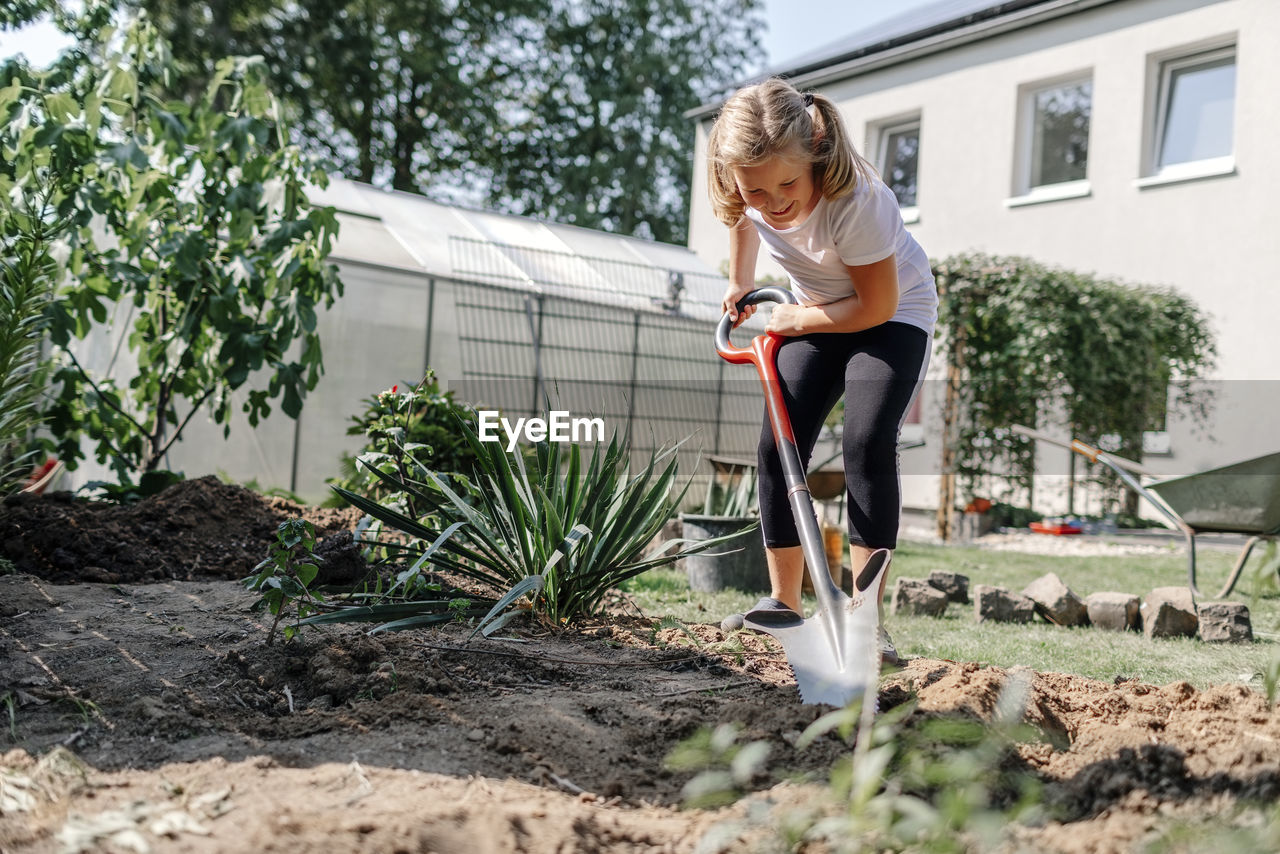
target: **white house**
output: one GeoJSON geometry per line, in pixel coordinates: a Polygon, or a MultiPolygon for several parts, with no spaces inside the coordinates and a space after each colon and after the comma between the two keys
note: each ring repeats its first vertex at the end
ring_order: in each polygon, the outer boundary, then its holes
{"type": "MultiPolygon", "coordinates": [[[[1172,415],[1165,435],[1153,436],[1147,464],[1162,474],[1192,473],[1280,448],[1280,359],[1273,338],[1280,313],[1280,291],[1270,279],[1280,264],[1280,160],[1274,149],[1280,130],[1280,50],[1280,2],[1269,0],[944,0],[832,43],[771,72],[836,100],[863,152],[896,190],[907,226],[935,260],[966,251],[1029,256],[1046,263],[1129,282],[1175,287],[1199,303],[1211,319],[1219,346],[1218,403],[1206,436],[1172,415]]],[[[727,257],[727,229],[712,216],[706,196],[705,141],[719,101],[690,113],[698,128],[689,246],[713,268],[727,257]]],[[[902,455],[906,504],[936,507],[938,442],[902,455]]],[[[1068,452],[1047,448],[1039,458],[1046,477],[1064,477],[1068,452]]],[[[937,403],[925,394],[925,433],[937,417],[937,403]]],[[[779,272],[762,256],[760,271],[779,272]]]]}

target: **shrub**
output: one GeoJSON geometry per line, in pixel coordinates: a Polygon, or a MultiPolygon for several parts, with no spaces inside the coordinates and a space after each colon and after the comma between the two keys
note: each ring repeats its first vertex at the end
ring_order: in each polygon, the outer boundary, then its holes
{"type": "Polygon", "coordinates": [[[413,388],[402,392],[396,386],[362,401],[365,411],[352,417],[346,434],[366,437],[364,446],[357,456],[344,455],[342,462],[343,475],[329,481],[331,486],[362,495],[414,517],[419,516],[411,495],[395,488],[379,477],[379,473],[402,479],[408,476],[412,466],[410,455],[424,461],[435,471],[463,478],[468,477],[475,462],[475,453],[457,428],[459,421],[474,423],[477,417],[474,405],[455,400],[453,392],[443,392],[434,372],[428,368],[422,380],[413,388]]]}

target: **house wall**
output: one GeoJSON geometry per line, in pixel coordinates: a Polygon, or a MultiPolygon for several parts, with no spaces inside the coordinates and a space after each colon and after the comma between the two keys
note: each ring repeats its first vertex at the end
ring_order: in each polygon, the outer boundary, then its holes
{"type": "MultiPolygon", "coordinates": [[[[1280,291],[1270,280],[1280,260],[1280,221],[1274,198],[1280,186],[1280,160],[1274,153],[1280,110],[1273,88],[1280,76],[1280,3],[1269,0],[1116,0],[1078,13],[816,87],[839,103],[854,137],[872,155],[877,123],[915,113],[921,119],[917,220],[908,227],[935,260],[968,251],[1024,255],[1054,265],[1134,283],[1172,286],[1197,301],[1211,319],[1220,350],[1214,379],[1219,402],[1207,435],[1177,421],[1170,425],[1171,453],[1146,460],[1156,472],[1185,474],[1274,450],[1280,405],[1280,364],[1271,335],[1280,311],[1280,291]],[[1222,41],[1237,45],[1233,173],[1174,183],[1140,186],[1154,118],[1153,57],[1167,51],[1222,41]],[[1092,75],[1093,91],[1086,196],[1029,204],[1009,204],[1018,193],[1019,86],[1079,72],[1092,75]]],[[[727,258],[727,230],[710,214],[704,178],[708,117],[698,123],[689,246],[711,266],[727,258]]],[[[931,440],[926,447],[903,454],[904,500],[910,506],[935,507],[939,443],[931,440]]],[[[1043,448],[1046,501],[1060,492],[1069,452],[1043,448]]],[[[926,388],[926,429],[935,438],[941,388],[926,388]]],[[[762,256],[759,272],[781,272],[762,256]]]]}

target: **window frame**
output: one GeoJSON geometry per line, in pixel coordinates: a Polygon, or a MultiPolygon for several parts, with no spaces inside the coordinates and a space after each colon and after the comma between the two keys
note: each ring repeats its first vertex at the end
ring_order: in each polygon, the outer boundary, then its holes
{"type": "Polygon", "coordinates": [[[1235,174],[1236,126],[1238,97],[1239,51],[1235,34],[1148,55],[1147,88],[1148,103],[1144,128],[1144,141],[1140,177],[1135,183],[1140,188],[1203,178],[1235,174]],[[1228,154],[1160,166],[1161,151],[1166,137],[1166,127],[1172,94],[1170,83],[1174,73],[1181,68],[1208,63],[1228,57],[1232,58],[1237,74],[1237,85],[1232,97],[1232,151],[1228,154]]]}
{"type": "Polygon", "coordinates": [[[919,186],[920,174],[919,161],[921,145],[922,117],[921,112],[914,112],[873,123],[870,135],[874,141],[875,160],[874,164],[882,178],[886,175],[888,163],[888,142],[893,135],[912,129],[916,131],[918,147],[915,178],[917,189],[916,205],[900,206],[900,211],[905,224],[913,224],[919,222],[920,217],[919,196],[919,186]]]}
{"type": "Polygon", "coordinates": [[[1036,135],[1036,98],[1043,92],[1088,83],[1090,108],[1089,135],[1092,143],[1095,89],[1094,84],[1094,69],[1090,67],[1022,84],[1017,89],[1017,117],[1012,196],[1005,201],[1006,208],[1091,196],[1088,160],[1086,160],[1085,178],[1032,186],[1033,161],[1036,135]]]}

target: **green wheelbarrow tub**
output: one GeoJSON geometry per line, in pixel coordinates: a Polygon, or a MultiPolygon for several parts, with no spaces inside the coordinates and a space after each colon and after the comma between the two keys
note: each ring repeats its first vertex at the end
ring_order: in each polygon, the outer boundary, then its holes
{"type": "Polygon", "coordinates": [[[1257,535],[1271,535],[1280,533],[1280,451],[1215,469],[1149,483],[1146,487],[1156,494],[1192,528],[1199,532],[1218,532],[1257,535]]]}

